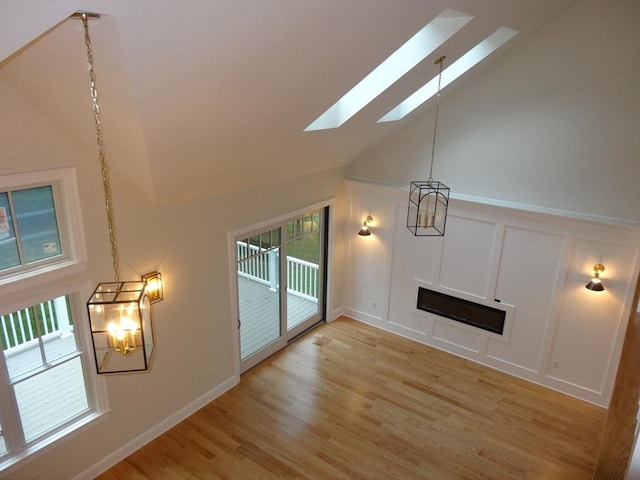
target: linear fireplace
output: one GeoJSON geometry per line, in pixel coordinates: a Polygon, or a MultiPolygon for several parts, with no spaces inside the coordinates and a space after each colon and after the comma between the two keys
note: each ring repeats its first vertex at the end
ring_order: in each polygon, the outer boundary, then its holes
{"type": "Polygon", "coordinates": [[[424,311],[428,312],[488,331],[502,336],[505,325],[506,312],[502,309],[495,308],[468,300],[425,288],[419,286],[418,291],[417,308],[424,311]]]}

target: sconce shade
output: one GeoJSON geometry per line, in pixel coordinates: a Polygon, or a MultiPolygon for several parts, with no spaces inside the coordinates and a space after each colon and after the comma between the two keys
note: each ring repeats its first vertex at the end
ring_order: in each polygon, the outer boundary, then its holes
{"type": "Polygon", "coordinates": [[[95,290],[87,303],[97,371],[98,374],[144,371],[149,369],[154,349],[154,338],[151,317],[149,296],[146,291],[147,281],[132,281],[130,282],[118,282],[100,283],[95,290]]]}
{"type": "Polygon", "coordinates": [[[371,234],[370,230],[369,230],[368,226],[364,225],[363,225],[358,233],[358,235],[363,236],[370,236],[371,234]]]}
{"type": "Polygon", "coordinates": [[[600,277],[600,273],[605,271],[605,267],[599,263],[593,266],[594,271],[594,275],[590,282],[585,286],[588,290],[597,291],[604,291],[605,289],[601,281],[600,277]]]}
{"type": "Polygon", "coordinates": [[[593,291],[604,291],[605,289],[601,282],[599,278],[594,277],[585,287],[586,288],[593,291]]]}
{"type": "Polygon", "coordinates": [[[407,216],[407,226],[414,236],[444,236],[445,230],[450,189],[440,181],[429,181],[412,181],[410,187],[409,204],[407,216]]]}
{"type": "Polygon", "coordinates": [[[160,273],[156,271],[145,274],[142,276],[142,280],[147,283],[146,291],[149,298],[149,302],[152,304],[163,300],[163,289],[162,278],[160,273]]]}

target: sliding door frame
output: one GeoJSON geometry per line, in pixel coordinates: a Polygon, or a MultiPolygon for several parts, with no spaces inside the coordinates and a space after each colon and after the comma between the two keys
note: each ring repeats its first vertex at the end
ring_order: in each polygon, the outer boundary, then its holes
{"type": "Polygon", "coordinates": [[[332,321],[328,313],[333,311],[331,300],[331,255],[333,251],[333,235],[335,227],[335,197],[313,204],[258,222],[227,232],[228,244],[228,274],[230,290],[230,316],[229,325],[231,330],[233,361],[233,373],[236,383],[240,382],[241,366],[239,321],[238,291],[237,280],[236,238],[247,235],[253,232],[268,229],[272,226],[294,219],[312,211],[325,210],[325,229],[321,232],[326,242],[324,256],[325,267],[324,274],[325,279],[324,292],[324,321],[332,321]]]}

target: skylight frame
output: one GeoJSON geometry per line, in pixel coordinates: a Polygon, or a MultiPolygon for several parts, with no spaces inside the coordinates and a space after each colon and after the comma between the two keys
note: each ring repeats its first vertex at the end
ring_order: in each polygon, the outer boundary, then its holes
{"type": "Polygon", "coordinates": [[[304,129],[304,132],[338,128],[362,109],[389,87],[455,34],[474,17],[450,8],[445,10],[414,35],[350,90],[332,106],[304,129]]]}
{"type": "MultiPolygon", "coordinates": [[[[518,31],[505,27],[500,27],[494,33],[490,35],[466,53],[442,72],[441,86],[441,90],[461,76],[518,34],[518,31]]],[[[436,76],[378,120],[377,123],[396,121],[400,120],[423,104],[436,94],[438,90],[438,77],[436,76]]]]}

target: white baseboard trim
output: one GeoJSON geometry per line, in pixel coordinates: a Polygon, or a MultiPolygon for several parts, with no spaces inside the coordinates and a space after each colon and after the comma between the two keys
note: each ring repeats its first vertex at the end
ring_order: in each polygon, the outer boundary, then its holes
{"type": "Polygon", "coordinates": [[[345,314],[345,310],[342,306],[336,309],[335,309],[329,314],[327,319],[326,320],[327,322],[331,322],[335,320],[341,316],[345,314]]]}
{"type": "Polygon", "coordinates": [[[126,444],[110,454],[102,460],[83,472],[74,477],[73,480],[88,480],[93,479],[148,443],[185,419],[233,387],[238,384],[239,380],[236,376],[232,376],[214,388],[173,414],[166,418],[161,422],[126,444]]]}

